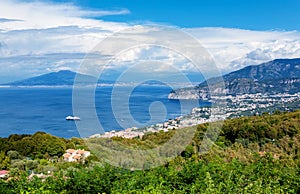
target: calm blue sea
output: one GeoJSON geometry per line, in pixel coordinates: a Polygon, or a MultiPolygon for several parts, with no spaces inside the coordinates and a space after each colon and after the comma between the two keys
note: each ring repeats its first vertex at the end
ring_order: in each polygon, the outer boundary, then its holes
{"type": "MultiPolygon", "coordinates": [[[[0,88],[0,137],[6,137],[12,134],[32,134],[38,131],[43,131],[56,136],[68,138],[73,137],[80,137],[75,121],[66,121],[65,117],[69,115],[73,115],[72,104],[72,88],[0,88]]],[[[120,96],[121,101],[119,106],[115,106],[115,110],[112,110],[111,99],[113,87],[109,86],[105,87],[98,87],[95,92],[95,109],[100,123],[105,131],[116,130],[122,130],[123,128],[117,121],[125,122],[122,118],[117,118],[113,112],[116,111],[126,117],[131,117],[140,124],[139,127],[161,122],[170,118],[174,118],[183,114],[188,114],[195,105],[194,103],[186,102],[183,103],[176,100],[168,100],[167,97],[171,90],[168,86],[154,85],[138,86],[132,91],[129,97],[129,105],[122,103],[122,99],[127,99],[126,96],[120,96]],[[151,120],[151,112],[153,117],[160,115],[151,120]],[[130,115],[123,115],[127,113],[129,109],[130,115]],[[183,109],[180,105],[184,104],[183,109]],[[151,109],[152,104],[154,108],[151,109]]],[[[85,119],[85,115],[75,115],[85,119]]],[[[126,126],[131,126],[131,123],[126,123],[126,126]]],[[[126,90],[125,86],[121,89],[126,90]]]]}

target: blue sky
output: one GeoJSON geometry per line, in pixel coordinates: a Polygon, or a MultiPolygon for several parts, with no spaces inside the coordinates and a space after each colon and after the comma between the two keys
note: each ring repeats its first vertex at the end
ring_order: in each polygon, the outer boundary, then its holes
{"type": "MultiPolygon", "coordinates": [[[[183,27],[219,27],[238,28],[256,30],[299,30],[300,28],[300,1],[298,0],[78,0],[74,1],[68,1],[85,8],[102,9],[114,9],[123,8],[127,9],[132,13],[125,15],[118,15],[102,17],[101,19],[112,21],[123,22],[141,23],[148,22],[155,22],[173,25],[183,27]]],[[[60,0],[55,0],[58,2],[67,2],[60,0]]]]}
{"type": "MultiPolygon", "coordinates": [[[[258,64],[279,58],[300,58],[300,0],[294,0],[202,0],[71,0],[0,0],[0,83],[4,83],[55,71],[66,70],[78,71],[84,57],[88,53],[105,39],[116,32],[125,31],[135,26],[145,31],[150,30],[146,24],[156,23],[173,26],[193,36],[211,55],[222,73],[227,73],[249,65],[258,64]]],[[[147,48],[131,49],[121,57],[120,64],[113,66],[118,70],[122,70],[127,67],[142,60],[162,60],[167,63],[172,63],[178,70],[194,74],[195,70],[186,60],[169,51],[147,48]]],[[[163,73],[170,73],[165,67],[155,69],[163,73]]],[[[183,40],[177,39],[178,44],[187,44],[183,40]]],[[[141,73],[149,70],[141,69],[141,73]]]]}

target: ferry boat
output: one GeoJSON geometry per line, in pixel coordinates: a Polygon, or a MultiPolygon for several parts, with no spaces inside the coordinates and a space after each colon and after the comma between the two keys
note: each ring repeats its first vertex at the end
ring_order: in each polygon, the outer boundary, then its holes
{"type": "Polygon", "coordinates": [[[67,115],[66,120],[75,121],[79,121],[80,119],[80,117],[74,116],[68,116],[67,115]]]}

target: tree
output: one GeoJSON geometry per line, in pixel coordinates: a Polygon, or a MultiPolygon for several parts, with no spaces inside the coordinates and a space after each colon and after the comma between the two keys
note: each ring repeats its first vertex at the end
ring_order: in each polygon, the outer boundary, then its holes
{"type": "Polygon", "coordinates": [[[26,169],[26,160],[12,160],[11,162],[11,166],[12,168],[16,168],[22,171],[25,171],[26,169]]]}
{"type": "Polygon", "coordinates": [[[7,155],[12,159],[21,159],[21,157],[18,151],[12,150],[11,150],[7,152],[7,155]]]}
{"type": "Polygon", "coordinates": [[[4,152],[0,152],[0,169],[8,169],[10,166],[10,158],[7,156],[6,156],[4,152]]]}

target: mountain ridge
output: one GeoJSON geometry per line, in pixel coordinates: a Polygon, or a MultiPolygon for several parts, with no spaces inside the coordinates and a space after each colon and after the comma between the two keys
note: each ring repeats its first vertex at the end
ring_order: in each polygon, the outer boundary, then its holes
{"type": "Polygon", "coordinates": [[[211,90],[214,94],[217,91],[228,94],[233,95],[242,94],[265,93],[295,93],[300,91],[300,58],[296,58],[294,59],[278,59],[257,65],[253,65],[245,67],[239,70],[229,73],[221,77],[217,77],[211,78],[201,83],[197,86],[192,88],[184,88],[173,91],[169,94],[169,99],[205,99],[210,98],[211,90]],[[225,89],[220,86],[224,80],[225,89]]]}
{"type": "Polygon", "coordinates": [[[59,86],[63,85],[70,86],[74,84],[74,81],[76,76],[80,77],[81,83],[79,84],[88,84],[95,83],[96,79],[95,77],[83,74],[78,73],[68,70],[61,70],[61,71],[44,74],[38,76],[25,79],[18,81],[2,84],[0,85],[19,86],[59,86]]]}

